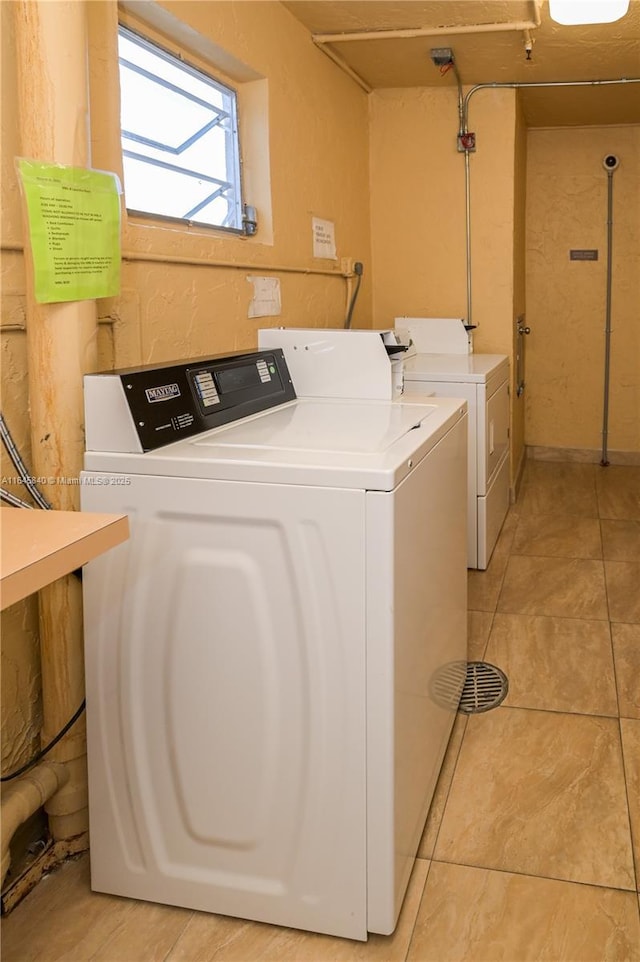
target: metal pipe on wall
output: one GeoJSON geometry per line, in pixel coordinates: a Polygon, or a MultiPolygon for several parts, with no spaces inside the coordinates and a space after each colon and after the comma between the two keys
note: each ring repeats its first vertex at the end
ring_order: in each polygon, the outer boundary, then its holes
{"type": "MultiPolygon", "coordinates": [[[[267,264],[248,261],[229,261],[211,258],[183,256],[170,253],[157,253],[141,251],[130,251],[124,250],[121,254],[122,261],[169,264],[177,264],[191,266],[238,270],[248,270],[256,272],[285,273],[334,277],[345,279],[355,276],[352,270],[328,269],[291,265],[267,264]]],[[[1,251],[23,252],[23,246],[15,244],[1,244],[1,251]]]]}
{"type": "Polygon", "coordinates": [[[605,343],[604,380],[603,420],[602,441],[602,455],[600,465],[609,466],[608,453],[608,429],[609,407],[610,369],[611,341],[612,269],[613,225],[613,175],[619,164],[619,158],[611,153],[604,158],[603,165],[607,174],[607,249],[605,343]]]}
{"type": "Polygon", "coordinates": [[[466,275],[466,300],[467,304],[466,319],[467,326],[473,327],[472,310],[472,268],[471,245],[471,207],[470,184],[470,152],[468,149],[464,151],[465,157],[465,219],[466,275]]]}
{"type": "MultiPolygon", "coordinates": [[[[54,163],[84,166],[89,162],[89,148],[86,3],[65,0],[52,4],[41,0],[17,0],[13,7],[18,72],[17,95],[22,156],[54,163]]],[[[26,290],[26,328],[33,473],[40,476],[77,477],[83,464],[83,426],[82,375],[97,368],[97,333],[95,301],[37,304],[33,291],[33,274],[29,246],[25,242],[26,290]]],[[[40,630],[44,722],[41,737],[45,745],[65,724],[84,696],[81,591],[77,579],[66,577],[39,592],[40,630]]],[[[65,764],[69,777],[66,785],[52,796],[46,805],[51,833],[56,841],[87,838],[86,732],[82,724],[60,742],[52,753],[52,760],[65,764]]],[[[59,484],[49,490],[55,508],[72,510],[78,507],[78,486],[59,484]]]]}
{"type": "Polygon", "coordinates": [[[568,81],[551,81],[545,82],[541,81],[521,82],[493,82],[476,84],[470,88],[464,99],[464,130],[468,133],[468,117],[469,103],[472,96],[481,89],[509,88],[513,89],[518,88],[572,87],[590,87],[640,83],[640,78],[619,78],[608,80],[568,81]]]}

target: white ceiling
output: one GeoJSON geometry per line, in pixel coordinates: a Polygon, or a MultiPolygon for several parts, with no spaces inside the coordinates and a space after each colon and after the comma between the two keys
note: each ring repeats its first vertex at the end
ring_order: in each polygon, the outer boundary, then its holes
{"type": "MultiPolygon", "coordinates": [[[[631,0],[629,13],[617,23],[587,26],[562,26],[549,19],[548,0],[285,0],[285,5],[329,53],[335,53],[371,88],[435,86],[456,85],[453,70],[442,76],[429,57],[433,47],[451,47],[463,85],[498,82],[580,81],[605,79],[640,78],[640,0],[631,0]],[[344,39],[344,34],[436,29],[433,36],[344,39]],[[536,11],[541,24],[528,30],[533,43],[530,61],[525,58],[525,29],[504,29],[504,25],[535,23],[536,11]],[[455,29],[500,24],[496,31],[455,33],[455,29]]],[[[524,89],[521,94],[527,123],[531,126],[591,125],[640,123],[640,83],[602,87],[524,89]]]]}

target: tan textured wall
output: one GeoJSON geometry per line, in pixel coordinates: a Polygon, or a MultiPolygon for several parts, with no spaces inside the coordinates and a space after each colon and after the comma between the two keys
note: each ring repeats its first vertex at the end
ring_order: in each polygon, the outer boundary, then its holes
{"type": "Polygon", "coordinates": [[[528,140],[527,231],[527,318],[532,330],[527,347],[526,443],[535,446],[600,450],[602,437],[605,306],[606,298],[607,176],[601,163],[606,154],[618,154],[622,163],[614,175],[612,321],[609,451],[640,452],[640,322],[638,312],[640,300],[640,126],[529,131],[528,140]],[[598,262],[570,262],[569,249],[598,249],[598,262]]]}
{"type": "MultiPolygon", "coordinates": [[[[466,317],[465,198],[463,157],[456,149],[457,118],[456,95],[451,88],[375,90],[371,97],[371,214],[374,269],[374,326],[386,326],[397,315],[466,317]]],[[[476,334],[476,350],[508,353],[512,351],[514,182],[515,92],[481,91],[471,100],[470,127],[477,132],[479,147],[471,159],[471,198],[473,289],[473,321],[480,326],[476,334]]]]}
{"type": "MultiPolygon", "coordinates": [[[[373,309],[374,326],[388,326],[397,315],[467,317],[464,160],[456,148],[457,120],[456,93],[450,88],[376,90],[371,96],[371,213],[374,278],[373,309]]],[[[516,152],[516,96],[513,90],[482,90],[471,99],[469,128],[477,133],[478,149],[470,158],[471,202],[472,320],[479,326],[473,337],[477,352],[507,354],[513,362],[513,322],[515,309],[523,310],[522,258],[517,263],[514,242],[521,244],[523,231],[523,135],[520,121],[516,152]],[[520,276],[516,289],[515,272],[520,276]]],[[[522,446],[521,405],[512,403],[512,432],[517,439],[512,455],[512,480],[522,446]]]]}
{"type": "Polygon", "coordinates": [[[466,316],[466,298],[464,214],[465,210],[463,158],[456,151],[457,114],[455,93],[450,89],[404,88],[374,91],[370,98],[371,133],[370,138],[372,247],[374,266],[373,320],[375,327],[389,326],[395,316],[466,316]]]}
{"type": "MultiPolygon", "coordinates": [[[[370,319],[371,277],[368,164],[368,120],[366,95],[313,46],[308,34],[278,2],[188,2],[156,4],[165,31],[176,32],[189,59],[199,64],[212,49],[224,63],[230,80],[239,84],[245,111],[242,121],[250,148],[245,181],[254,193],[245,200],[272,208],[260,212],[264,229],[252,240],[124,217],[123,249],[132,253],[147,252],[167,258],[156,264],[124,262],[121,296],[98,302],[100,367],[109,367],[256,347],[256,328],[276,324],[342,326],[347,292],[345,279],[304,274],[307,269],[336,267],[334,263],[312,258],[311,217],[318,216],[335,222],[338,256],[362,260],[366,270],[353,324],[366,325],[370,319]],[[260,265],[282,265],[299,268],[299,273],[281,273],[283,312],[278,318],[247,319],[251,290],[247,274],[261,274],[260,265]],[[250,270],[171,264],[171,257],[207,258],[256,265],[250,270]]],[[[6,327],[24,324],[24,278],[22,255],[5,249],[22,242],[22,222],[13,160],[20,152],[15,104],[16,71],[9,4],[2,3],[2,161],[2,370],[3,408],[28,463],[30,451],[24,332],[6,327]]],[[[41,715],[38,637],[34,603],[13,607],[3,619],[2,664],[2,768],[4,772],[30,755],[38,736],[41,715]]],[[[110,0],[89,3],[90,35],[92,165],[121,172],[116,48],[117,6],[110,0]]]]}

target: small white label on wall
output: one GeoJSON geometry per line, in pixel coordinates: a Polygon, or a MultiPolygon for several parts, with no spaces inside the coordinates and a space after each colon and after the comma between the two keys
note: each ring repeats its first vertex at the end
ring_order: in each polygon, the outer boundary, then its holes
{"type": "Polygon", "coordinates": [[[281,312],[281,303],[280,280],[276,277],[265,277],[248,275],[247,279],[254,287],[253,297],[249,305],[248,318],[271,316],[279,316],[281,312]]]}
{"type": "Polygon", "coordinates": [[[335,226],[333,222],[313,217],[312,220],[313,242],[313,256],[317,258],[323,258],[337,260],[335,237],[335,226]]]}

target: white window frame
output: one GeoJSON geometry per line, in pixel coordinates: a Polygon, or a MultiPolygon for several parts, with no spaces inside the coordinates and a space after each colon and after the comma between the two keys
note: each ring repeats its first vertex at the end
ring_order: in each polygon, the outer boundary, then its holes
{"type": "MultiPolygon", "coordinates": [[[[162,78],[157,78],[149,71],[119,56],[120,70],[129,69],[212,111],[212,120],[177,147],[151,140],[132,131],[121,129],[121,140],[125,178],[124,188],[127,211],[133,215],[181,223],[194,227],[228,231],[237,234],[246,234],[245,226],[237,110],[237,90],[216,79],[202,69],[187,62],[179,56],[133,30],[125,24],[119,23],[118,34],[183,71],[194,76],[223,95],[224,109],[210,104],[162,78]],[[187,210],[183,216],[133,207],[127,202],[126,157],[163,169],[192,177],[211,185],[211,191],[201,202],[187,210]],[[226,179],[206,171],[196,171],[172,161],[213,127],[222,125],[226,132],[226,179]],[[222,224],[193,218],[217,196],[226,194],[230,198],[229,210],[222,224]],[[167,153],[166,159],[157,156],[159,152],[167,153]]],[[[125,95],[121,80],[121,96],[125,95]]]]}

